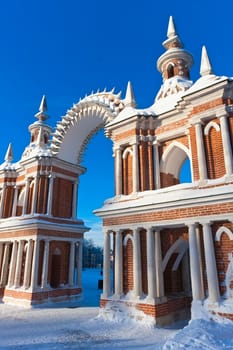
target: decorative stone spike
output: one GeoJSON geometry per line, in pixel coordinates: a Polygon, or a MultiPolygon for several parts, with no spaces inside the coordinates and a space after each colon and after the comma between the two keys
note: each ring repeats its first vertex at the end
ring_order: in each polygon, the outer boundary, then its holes
{"type": "Polygon", "coordinates": [[[40,112],[46,112],[47,110],[47,104],[46,97],[47,96],[43,95],[39,109],[40,112]]]}
{"type": "Polygon", "coordinates": [[[43,95],[39,108],[39,111],[36,115],[35,113],[35,117],[39,119],[40,121],[44,121],[48,119],[50,117],[44,112],[46,112],[48,108],[47,107],[47,103],[45,95],[43,95]]]}
{"type": "Polygon", "coordinates": [[[203,76],[213,74],[212,68],[209,57],[208,56],[207,51],[205,46],[203,46],[202,49],[201,63],[200,70],[200,75],[203,76]]]}
{"type": "Polygon", "coordinates": [[[170,38],[171,38],[177,35],[175,26],[174,21],[172,16],[170,16],[169,21],[167,33],[167,37],[170,38]]]}
{"type": "Polygon", "coordinates": [[[124,101],[125,106],[128,106],[135,107],[136,105],[133,89],[131,82],[129,81],[127,85],[126,94],[124,101]]]}
{"type": "Polygon", "coordinates": [[[13,159],[13,157],[12,144],[10,143],[7,150],[4,160],[8,163],[10,163],[13,159]]]}
{"type": "Polygon", "coordinates": [[[167,35],[167,39],[163,42],[163,46],[168,50],[174,48],[174,47],[181,48],[183,47],[182,41],[180,39],[176,31],[176,30],[173,18],[174,17],[170,16],[168,26],[167,35]]]}

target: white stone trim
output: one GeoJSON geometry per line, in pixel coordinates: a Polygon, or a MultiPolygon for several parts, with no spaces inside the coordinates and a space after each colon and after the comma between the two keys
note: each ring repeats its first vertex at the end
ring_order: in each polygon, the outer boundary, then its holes
{"type": "Polygon", "coordinates": [[[215,123],[217,122],[211,121],[205,126],[204,131],[204,135],[208,136],[206,135],[208,135],[211,128],[213,128],[218,132],[220,131],[220,127],[219,124],[215,123]]]}
{"type": "Polygon", "coordinates": [[[223,226],[219,228],[216,233],[215,237],[215,241],[220,241],[222,234],[225,233],[227,234],[230,240],[233,240],[233,232],[228,228],[223,226]]]}

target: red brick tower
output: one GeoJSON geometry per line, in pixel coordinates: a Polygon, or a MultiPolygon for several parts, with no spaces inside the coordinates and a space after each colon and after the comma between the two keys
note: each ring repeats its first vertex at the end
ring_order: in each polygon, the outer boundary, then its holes
{"type": "Polygon", "coordinates": [[[16,163],[12,163],[12,146],[9,146],[4,162],[0,167],[0,273],[1,297],[3,302],[12,302],[27,305],[34,305],[53,302],[73,301],[79,298],[82,291],[81,278],[82,256],[82,245],[83,233],[88,230],[81,220],[76,219],[76,197],[78,176],[85,171],[81,166],[71,164],[63,160],[56,159],[51,153],[49,140],[52,129],[46,122],[48,117],[45,113],[47,109],[45,96],[43,97],[39,111],[35,116],[38,120],[29,126],[31,137],[30,143],[26,148],[20,160],[16,163]]]}
{"type": "Polygon", "coordinates": [[[172,17],[170,18],[167,39],[163,44],[166,50],[157,62],[157,67],[163,76],[163,83],[152,106],[146,109],[136,109],[131,84],[128,85],[124,108],[106,127],[106,133],[114,142],[116,196],[106,201],[101,209],[96,210],[96,214],[103,218],[104,240],[104,286],[101,301],[102,306],[113,303],[133,305],[146,314],[151,315],[157,324],[165,324],[184,317],[189,317],[191,302],[206,306],[210,311],[223,314],[233,319],[233,290],[232,259],[233,247],[233,162],[232,156],[233,134],[233,80],[226,77],[220,77],[213,74],[211,65],[205,47],[202,51],[201,76],[194,84],[189,79],[189,73],[193,60],[191,54],[186,51],[176,31],[172,17]],[[186,159],[190,165],[191,182],[180,184],[180,172],[186,159]],[[111,278],[111,250],[114,258],[113,271],[113,282],[111,278]]]}

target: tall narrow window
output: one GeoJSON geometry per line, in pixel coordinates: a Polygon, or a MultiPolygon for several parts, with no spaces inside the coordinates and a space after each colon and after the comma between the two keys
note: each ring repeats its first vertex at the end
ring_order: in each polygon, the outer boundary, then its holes
{"type": "Polygon", "coordinates": [[[168,78],[170,78],[174,76],[174,66],[171,64],[169,64],[167,68],[167,72],[168,78]]]}

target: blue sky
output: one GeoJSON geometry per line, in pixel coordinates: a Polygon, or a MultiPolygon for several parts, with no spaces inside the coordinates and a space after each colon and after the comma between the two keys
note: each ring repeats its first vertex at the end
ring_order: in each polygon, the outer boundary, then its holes
{"type": "MultiPolygon", "coordinates": [[[[187,50],[193,54],[195,63],[191,72],[191,79],[196,80],[199,76],[201,45],[206,45],[215,74],[233,76],[232,56],[233,52],[232,43],[233,30],[232,25],[233,2],[231,0],[213,1],[208,0],[187,2],[183,0],[177,1],[134,0],[113,2],[105,0],[82,1],[78,0],[12,0],[2,2],[0,12],[0,116],[1,120],[0,137],[1,142],[0,153],[0,162],[3,162],[9,142],[13,144],[14,161],[18,161],[29,140],[28,126],[35,121],[34,115],[37,111],[43,94],[47,97],[49,120],[50,126],[55,126],[65,112],[82,97],[94,90],[115,87],[117,92],[121,90],[124,94],[128,80],[132,81],[138,108],[143,108],[152,105],[155,96],[161,84],[161,75],[156,69],[156,61],[163,52],[162,42],[166,39],[166,35],[169,16],[173,16],[178,33],[187,50]]],[[[87,236],[93,238],[97,244],[101,243],[100,222],[92,215],[92,210],[101,207],[104,200],[113,195],[113,163],[111,143],[100,133],[92,140],[85,153],[83,165],[89,170],[80,180],[79,199],[79,216],[85,220],[86,224],[94,227],[92,233],[87,236]]]]}

